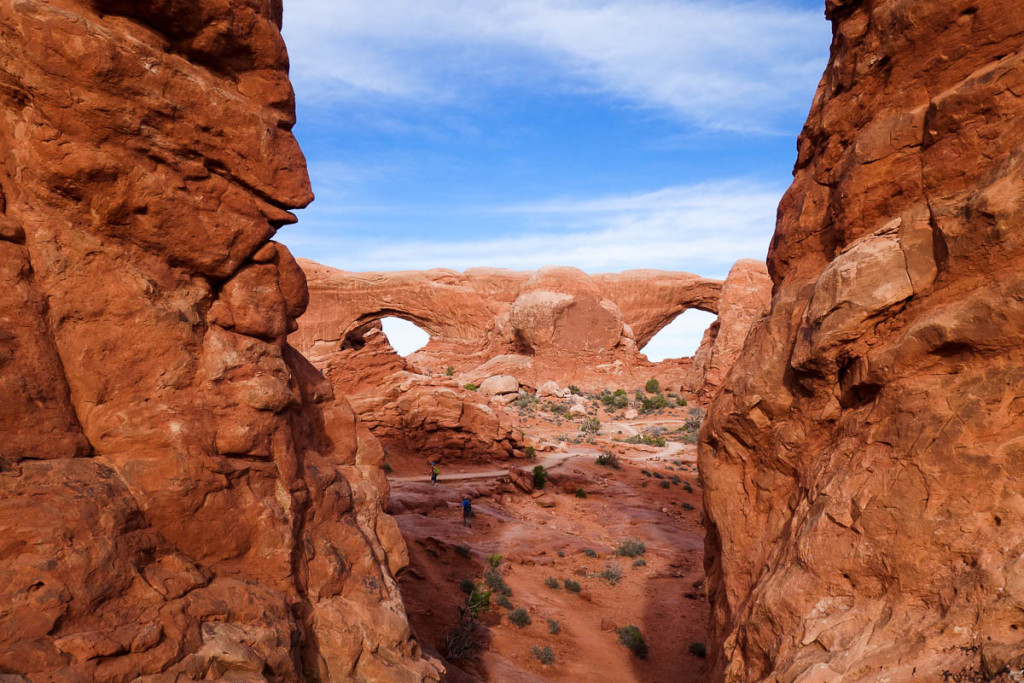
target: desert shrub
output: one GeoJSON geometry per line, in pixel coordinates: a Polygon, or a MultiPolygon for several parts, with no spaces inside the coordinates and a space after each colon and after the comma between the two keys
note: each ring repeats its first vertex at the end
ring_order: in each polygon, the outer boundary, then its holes
{"type": "Polygon", "coordinates": [[[657,471],[655,471],[652,473],[655,478],[659,479],[663,479],[665,478],[663,474],[657,471]]]}
{"type": "Polygon", "coordinates": [[[629,625],[618,628],[617,631],[620,643],[632,651],[634,655],[641,659],[646,659],[648,652],[648,647],[644,638],[639,628],[634,625],[629,625]]]}
{"type": "Polygon", "coordinates": [[[560,633],[560,623],[556,620],[548,617],[547,622],[550,634],[556,635],[560,633]]]}
{"type": "Polygon", "coordinates": [[[660,486],[665,489],[667,489],[671,488],[672,483],[666,480],[662,480],[664,481],[659,482],[660,486]]]}
{"type": "Polygon", "coordinates": [[[659,393],[661,389],[659,381],[655,378],[651,378],[646,382],[645,387],[645,391],[652,394],[659,393]]]}
{"type": "Polygon", "coordinates": [[[693,655],[702,659],[706,658],[706,646],[700,642],[695,641],[691,642],[688,648],[689,653],[693,655]]]}
{"type": "Polygon", "coordinates": [[[598,399],[606,408],[611,410],[618,409],[622,409],[627,407],[629,403],[628,394],[622,389],[618,389],[613,393],[603,389],[598,399]]]}
{"type": "Polygon", "coordinates": [[[479,385],[474,384],[471,382],[467,383],[469,384],[464,384],[463,383],[462,388],[467,390],[470,391],[475,391],[480,388],[479,385]]]}
{"type": "Polygon", "coordinates": [[[603,451],[597,458],[595,462],[599,465],[616,469],[621,469],[621,464],[617,455],[610,451],[603,451]]]}
{"type": "Polygon", "coordinates": [[[542,465],[538,465],[533,468],[533,481],[535,489],[543,489],[547,480],[547,473],[545,469],[542,465]]]}
{"type": "Polygon", "coordinates": [[[684,510],[694,510],[694,506],[691,504],[687,502],[683,502],[681,506],[684,510]]]}
{"type": "Polygon", "coordinates": [[[542,648],[536,645],[534,645],[531,650],[532,656],[546,666],[553,664],[555,660],[554,652],[550,646],[545,646],[542,648]]]}
{"type": "Polygon", "coordinates": [[[641,474],[645,476],[649,477],[653,476],[651,472],[645,469],[641,469],[641,474]]]}
{"type": "Polygon", "coordinates": [[[631,564],[634,568],[644,566],[647,564],[645,559],[641,558],[634,560],[635,561],[631,564]]]}
{"type": "Polygon", "coordinates": [[[459,555],[465,558],[470,558],[470,549],[468,545],[459,544],[454,546],[454,551],[459,555]]]}
{"type": "Polygon", "coordinates": [[[575,593],[579,593],[581,590],[581,585],[574,580],[570,579],[563,579],[563,585],[567,592],[575,593]]]}
{"type": "Polygon", "coordinates": [[[476,659],[476,654],[486,645],[487,629],[473,615],[471,611],[461,607],[458,623],[446,634],[445,639],[444,652],[447,659],[454,660],[476,659]]]}
{"type": "Polygon", "coordinates": [[[512,609],[513,606],[508,595],[501,592],[495,600],[495,603],[501,607],[508,609],[512,609]]]}
{"type": "Polygon", "coordinates": [[[459,584],[460,590],[468,595],[472,593],[476,587],[475,582],[471,579],[467,578],[463,578],[459,584]]]}
{"type": "Polygon", "coordinates": [[[545,585],[550,588],[557,590],[560,589],[560,584],[556,578],[552,577],[547,577],[544,581],[545,585]]]}
{"type": "Polygon", "coordinates": [[[518,408],[520,412],[533,412],[538,404],[538,400],[535,394],[525,391],[520,391],[513,404],[518,408]]]}
{"type": "Polygon", "coordinates": [[[473,590],[466,599],[466,607],[471,611],[474,616],[478,615],[480,612],[488,610],[490,606],[490,600],[492,593],[490,590],[486,590],[480,586],[475,586],[473,590]]]}
{"type": "Polygon", "coordinates": [[[668,407],[668,401],[663,394],[658,393],[650,396],[637,396],[641,404],[639,409],[639,413],[646,414],[668,407]]]}
{"type": "Polygon", "coordinates": [[[489,566],[493,569],[497,569],[502,563],[504,559],[503,555],[494,553],[488,556],[487,559],[489,566]]]}
{"type": "Polygon", "coordinates": [[[614,585],[623,577],[623,570],[621,566],[612,563],[608,563],[603,570],[599,573],[599,577],[608,581],[610,584],[614,585]]]}
{"type": "Polygon", "coordinates": [[[683,443],[690,445],[698,443],[698,432],[685,432],[679,440],[683,443]]]}
{"type": "Polygon", "coordinates": [[[684,423],[684,430],[692,432],[697,432],[700,430],[705,414],[704,410],[698,407],[694,407],[688,411],[688,415],[684,423]]]}
{"type": "Polygon", "coordinates": [[[518,607],[509,612],[508,617],[511,622],[521,628],[533,623],[526,609],[522,607],[518,607]]]}
{"type": "Polygon", "coordinates": [[[573,494],[578,498],[583,499],[587,498],[587,494],[585,490],[581,489],[576,489],[575,493],[573,494]]]}
{"type": "Polygon", "coordinates": [[[455,367],[450,365],[446,367],[445,371],[445,375],[449,377],[453,376],[455,371],[455,367]]]}
{"type": "Polygon", "coordinates": [[[567,388],[571,394],[583,396],[583,392],[579,386],[571,384],[567,388]]]}
{"type": "Polygon", "coordinates": [[[491,569],[484,573],[484,579],[490,589],[496,593],[510,595],[512,592],[510,588],[501,575],[496,569],[491,569]]]}
{"type": "Polygon", "coordinates": [[[384,462],[382,467],[385,473],[390,473],[394,470],[393,469],[392,465],[388,462],[384,462]]]}
{"type": "Polygon", "coordinates": [[[646,552],[646,547],[644,543],[637,539],[628,539],[619,543],[614,552],[616,556],[631,557],[638,557],[646,552]]]}
{"type": "Polygon", "coordinates": [[[559,550],[558,552],[557,550],[557,556],[560,558],[564,558],[565,556],[565,554],[563,550],[559,550]]]}
{"type": "Polygon", "coordinates": [[[684,482],[683,485],[684,490],[689,493],[693,493],[694,492],[692,487],[689,482],[684,482]]]}
{"type": "Polygon", "coordinates": [[[583,420],[579,427],[580,432],[586,435],[595,435],[600,431],[601,423],[599,419],[592,417],[588,417],[583,420]]]}
{"type": "Polygon", "coordinates": [[[653,436],[649,434],[637,434],[626,439],[626,443],[647,445],[659,447],[664,447],[666,444],[666,438],[658,436],[653,436]]]}
{"type": "Polygon", "coordinates": [[[568,406],[557,402],[547,402],[544,407],[549,412],[561,416],[565,416],[568,412],[568,406]]]}
{"type": "Polygon", "coordinates": [[[594,550],[590,548],[585,548],[581,550],[585,556],[593,558],[598,558],[598,553],[594,550]]]}
{"type": "Polygon", "coordinates": [[[688,401],[685,399],[681,398],[677,398],[677,405],[680,407],[685,407],[688,405],[688,401]]]}

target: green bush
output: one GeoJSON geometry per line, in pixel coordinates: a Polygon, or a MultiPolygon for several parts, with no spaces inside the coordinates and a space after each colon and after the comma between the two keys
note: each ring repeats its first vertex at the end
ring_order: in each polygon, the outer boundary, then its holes
{"type": "Polygon", "coordinates": [[[467,559],[471,557],[470,550],[468,545],[459,544],[454,546],[454,551],[459,555],[467,559]]]}
{"type": "Polygon", "coordinates": [[[467,594],[472,594],[476,586],[475,582],[471,579],[467,578],[463,578],[460,582],[459,586],[461,591],[467,594]]]}
{"type": "Polygon", "coordinates": [[[662,480],[660,483],[660,486],[665,489],[667,489],[671,488],[671,482],[662,480]]]}
{"type": "Polygon", "coordinates": [[[563,579],[563,585],[567,592],[576,593],[580,593],[581,589],[581,585],[574,580],[570,579],[563,579]]]}
{"type": "Polygon", "coordinates": [[[600,431],[601,423],[599,419],[594,417],[588,417],[583,420],[579,427],[579,432],[580,432],[586,435],[595,435],[600,431]]]}
{"type": "Polygon", "coordinates": [[[616,469],[621,469],[621,464],[617,455],[610,451],[603,451],[601,455],[598,456],[595,462],[599,465],[616,469]]]}
{"type": "Polygon", "coordinates": [[[468,383],[463,386],[464,389],[471,391],[477,391],[478,387],[478,385],[474,383],[468,383]]]}
{"type": "Polygon", "coordinates": [[[536,645],[534,645],[531,650],[532,656],[546,666],[553,664],[555,660],[554,652],[550,646],[545,646],[542,648],[536,645]]]}
{"type": "Polygon", "coordinates": [[[663,474],[657,471],[653,471],[653,476],[658,479],[663,479],[665,478],[663,474]]]}
{"type": "Polygon", "coordinates": [[[487,559],[489,565],[492,569],[496,569],[503,563],[504,556],[500,554],[490,554],[487,559]]]}
{"type": "Polygon", "coordinates": [[[547,577],[544,581],[545,585],[550,588],[557,590],[560,589],[560,585],[557,579],[553,577],[547,577]]]}
{"type": "Polygon", "coordinates": [[[681,506],[684,510],[693,510],[695,509],[693,505],[687,502],[683,502],[681,506]]]}
{"type": "Polygon", "coordinates": [[[567,388],[571,394],[582,396],[583,392],[579,386],[571,384],[567,388]]]}
{"type": "Polygon", "coordinates": [[[532,460],[536,460],[536,450],[534,446],[526,446],[524,452],[527,459],[532,460]]]}
{"type": "Polygon", "coordinates": [[[705,414],[703,410],[697,406],[689,410],[688,415],[684,423],[683,429],[692,432],[698,432],[702,425],[705,414]]]}
{"type": "Polygon", "coordinates": [[[645,392],[653,394],[660,393],[661,388],[658,379],[652,378],[646,382],[645,387],[645,392]]]}
{"type": "Polygon", "coordinates": [[[560,625],[558,621],[548,617],[547,622],[550,634],[556,635],[560,633],[560,625]]]}
{"type": "Polygon", "coordinates": [[[684,490],[689,493],[693,493],[694,492],[692,487],[689,482],[684,482],[683,485],[684,490]]]}
{"type": "Polygon", "coordinates": [[[648,652],[648,647],[644,638],[638,627],[634,625],[620,627],[617,631],[620,643],[632,651],[634,655],[641,659],[646,659],[648,652]]]}
{"type": "Polygon", "coordinates": [[[507,594],[501,593],[495,600],[496,604],[504,608],[508,609],[512,609],[513,606],[507,594]]]}
{"type": "Polygon", "coordinates": [[[633,564],[632,565],[634,568],[644,566],[647,564],[645,559],[641,558],[634,560],[633,564]]]}
{"type": "Polygon", "coordinates": [[[544,467],[540,465],[538,465],[533,468],[533,481],[535,489],[543,489],[547,480],[547,473],[544,467]]]}
{"type": "Polygon", "coordinates": [[[608,409],[622,409],[627,407],[629,403],[628,394],[622,389],[618,389],[613,393],[603,390],[599,397],[600,402],[608,409]]]}
{"type": "Polygon", "coordinates": [[[645,544],[641,541],[637,539],[628,539],[618,544],[614,552],[618,556],[629,557],[633,558],[645,554],[646,548],[645,544]]]}
{"type": "Polygon", "coordinates": [[[490,598],[492,593],[490,590],[486,590],[477,585],[467,598],[466,603],[466,607],[472,612],[474,616],[489,609],[490,605],[490,598]]]}
{"type": "Polygon", "coordinates": [[[593,558],[598,558],[598,553],[594,550],[590,548],[585,548],[581,550],[585,556],[593,558]]]}
{"type": "Polygon", "coordinates": [[[454,375],[455,370],[454,366],[449,365],[445,370],[445,372],[446,376],[450,377],[454,375]]]}
{"type": "Polygon", "coordinates": [[[587,494],[585,490],[581,489],[576,489],[575,493],[573,494],[578,498],[583,499],[587,498],[587,494]]]}
{"type": "Polygon", "coordinates": [[[666,440],[664,437],[654,436],[647,434],[637,434],[626,439],[626,443],[647,445],[659,447],[664,447],[666,444],[666,440]]]}
{"type": "Polygon", "coordinates": [[[508,617],[511,622],[521,628],[533,623],[526,609],[522,607],[519,607],[509,612],[508,617]]]}
{"type": "Polygon", "coordinates": [[[620,566],[612,563],[608,563],[603,570],[599,573],[599,577],[608,581],[611,585],[615,585],[623,576],[623,571],[620,566]]]}
{"type": "Polygon", "coordinates": [[[702,659],[706,658],[706,646],[700,642],[695,641],[691,642],[688,648],[689,653],[693,655],[702,659]]]}
{"type": "Polygon", "coordinates": [[[557,550],[557,556],[560,558],[564,558],[565,556],[565,554],[563,550],[559,550],[558,552],[557,550]]]}
{"type": "Polygon", "coordinates": [[[642,414],[647,414],[668,407],[668,401],[663,394],[658,393],[651,396],[638,396],[641,404],[639,411],[642,414]]]}

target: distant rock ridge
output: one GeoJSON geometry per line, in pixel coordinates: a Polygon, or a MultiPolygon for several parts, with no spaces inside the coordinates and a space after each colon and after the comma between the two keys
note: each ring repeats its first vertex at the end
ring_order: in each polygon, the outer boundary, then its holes
{"type": "Polygon", "coordinates": [[[833,25],[832,53],[799,141],[794,183],[782,200],[768,262],[774,286],[770,314],[755,323],[706,420],[699,453],[707,524],[706,565],[712,612],[709,670],[712,681],[1018,681],[1024,674],[1024,328],[1024,6],[1016,0],[827,0],[826,12],[833,25]]]}
{"type": "MultiPolygon", "coordinates": [[[[681,272],[639,270],[591,276],[575,268],[550,266],[535,272],[474,268],[463,273],[447,270],[351,273],[302,259],[298,260],[309,281],[311,304],[289,341],[316,362],[345,347],[348,337],[359,337],[366,323],[391,315],[414,322],[431,335],[426,347],[409,358],[418,368],[437,373],[450,366],[475,384],[495,375],[511,375],[533,390],[547,380],[591,389],[643,382],[656,370],[677,381],[703,382],[685,363],[652,364],[639,350],[685,309],[696,309],[717,313],[724,291],[730,291],[730,283],[681,272]]],[[[763,290],[758,302],[737,300],[729,314],[734,316],[717,359],[723,368],[736,356],[745,334],[740,318],[748,325],[767,305],[769,283],[764,265],[751,261],[736,271],[736,277],[747,278],[760,267],[763,290]],[[735,315],[741,307],[750,311],[749,316],[735,315]]]]}
{"type": "Polygon", "coordinates": [[[0,678],[6,681],[365,680],[439,680],[439,669],[422,658],[408,626],[394,575],[408,558],[397,524],[381,510],[388,493],[380,446],[321,375],[284,340],[308,302],[304,275],[286,248],[269,239],[312,199],[304,160],[290,131],[295,119],[278,1],[163,3],[104,0],[0,1],[0,469],[0,678]]]}

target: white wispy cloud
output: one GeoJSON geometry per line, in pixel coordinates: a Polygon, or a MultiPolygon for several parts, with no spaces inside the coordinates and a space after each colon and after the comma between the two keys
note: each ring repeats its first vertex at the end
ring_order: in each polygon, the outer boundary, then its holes
{"type": "Polygon", "coordinates": [[[758,131],[771,130],[774,117],[803,109],[822,69],[829,28],[820,13],[761,2],[726,0],[436,0],[288,0],[284,26],[293,64],[292,76],[300,96],[306,102],[370,96],[439,103],[478,96],[483,89],[560,85],[563,89],[603,94],[645,107],[668,110],[706,128],[758,131]]]}
{"type": "Polygon", "coordinates": [[[738,258],[764,258],[774,226],[776,208],[783,189],[751,181],[736,180],[666,188],[644,193],[575,199],[565,198],[489,208],[479,207],[458,220],[476,222],[479,227],[468,232],[482,237],[456,238],[439,226],[423,226],[418,239],[392,239],[358,228],[359,216],[354,216],[342,232],[328,218],[321,222],[312,217],[278,235],[297,254],[346,270],[390,270],[444,267],[461,270],[479,265],[529,270],[552,264],[575,266],[589,272],[612,272],[636,268],[683,270],[721,278],[738,258]],[[497,234],[494,227],[500,220],[504,228],[497,234]]]}

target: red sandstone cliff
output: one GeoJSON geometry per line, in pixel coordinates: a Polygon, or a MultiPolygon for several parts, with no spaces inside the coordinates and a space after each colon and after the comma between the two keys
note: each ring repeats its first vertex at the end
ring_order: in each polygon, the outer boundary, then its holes
{"type": "Polygon", "coordinates": [[[393,575],[407,557],[396,524],[380,510],[388,488],[380,467],[381,449],[322,377],[284,340],[308,302],[304,275],[286,249],[268,240],[293,217],[286,211],[312,200],[302,156],[290,131],[294,116],[277,0],[127,3],[114,0],[0,1],[0,640],[0,674],[26,674],[33,680],[185,680],[230,677],[234,680],[436,680],[411,638],[393,575]]]}
{"type": "Polygon", "coordinates": [[[774,289],[770,315],[755,325],[706,422],[700,457],[708,529],[706,562],[712,610],[711,679],[733,681],[1019,680],[1024,664],[1024,421],[1024,267],[1024,125],[1024,10],[1016,0],[828,0],[826,9],[835,29],[831,57],[800,140],[794,184],[782,201],[769,260],[774,289]]]}

